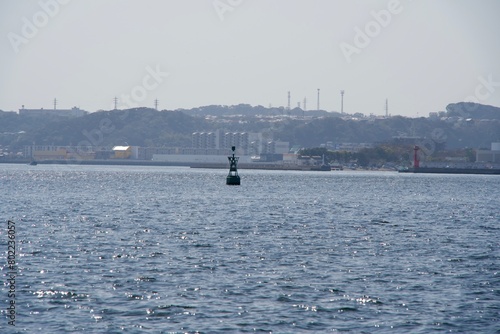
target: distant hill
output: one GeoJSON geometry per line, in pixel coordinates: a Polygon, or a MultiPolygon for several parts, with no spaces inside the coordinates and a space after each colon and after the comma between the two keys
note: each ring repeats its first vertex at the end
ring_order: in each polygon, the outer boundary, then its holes
{"type": "Polygon", "coordinates": [[[485,105],[469,102],[450,103],[446,108],[447,116],[452,117],[461,117],[466,118],[479,119],[500,120],[500,108],[488,105],[485,105]]]}
{"type": "Polygon", "coordinates": [[[289,110],[282,107],[277,108],[275,107],[271,107],[267,108],[262,106],[253,106],[246,104],[240,104],[233,106],[227,106],[213,105],[190,109],[181,109],[180,111],[192,116],[205,116],[209,115],[214,116],[243,115],[241,116],[276,116],[281,115],[300,116],[307,115],[313,117],[339,116],[342,114],[335,112],[328,112],[324,110],[309,110],[305,111],[300,108],[294,108],[289,110]]]}
{"type": "Polygon", "coordinates": [[[321,144],[330,141],[334,143],[379,143],[392,141],[397,137],[401,138],[418,137],[426,140],[421,141],[429,142],[433,145],[449,148],[489,148],[492,141],[500,141],[500,121],[496,120],[490,121],[461,121],[457,122],[438,120],[432,120],[428,118],[407,118],[398,116],[384,119],[365,119],[360,121],[346,120],[334,117],[312,120],[308,122],[302,122],[298,120],[291,120],[287,122],[276,132],[275,136],[285,141],[306,147],[317,147],[321,144]]]}
{"type": "Polygon", "coordinates": [[[178,111],[165,111],[161,112],[147,108],[134,108],[136,109],[105,111],[97,112],[78,118],[59,120],[44,124],[37,129],[27,132],[14,143],[18,146],[34,144],[41,145],[82,145],[105,146],[122,145],[127,144],[141,146],[187,146],[191,144],[191,133],[197,129],[205,127],[205,121],[199,118],[195,118],[178,111]]]}
{"type": "Polygon", "coordinates": [[[248,105],[228,106],[212,106],[196,108],[190,110],[160,111],[148,108],[138,108],[123,110],[100,111],[76,118],[54,117],[33,117],[7,112],[0,112],[0,145],[13,150],[22,150],[24,145],[89,145],[107,147],[126,144],[139,146],[172,147],[190,147],[192,132],[220,130],[224,132],[261,132],[267,138],[284,141],[303,147],[317,147],[327,142],[338,143],[377,143],[391,141],[395,137],[419,137],[449,148],[489,148],[491,142],[500,141],[500,108],[480,105],[475,106],[460,103],[448,105],[449,115],[462,114],[458,117],[441,118],[410,118],[399,116],[387,118],[366,118],[350,119],[337,113],[303,111],[298,108],[289,111],[281,108],[252,107],[248,105]],[[468,106],[466,118],[461,110],[468,106]],[[300,117],[268,117],[294,115],[300,117]],[[312,116],[304,119],[300,116],[312,116]],[[482,120],[485,116],[489,121],[482,120]]]}

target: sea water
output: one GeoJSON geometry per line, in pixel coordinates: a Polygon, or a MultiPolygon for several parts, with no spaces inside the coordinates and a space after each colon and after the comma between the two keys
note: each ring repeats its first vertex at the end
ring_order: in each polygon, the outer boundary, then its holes
{"type": "Polygon", "coordinates": [[[470,332],[499,333],[500,323],[500,177],[492,175],[435,175],[348,171],[316,172],[240,170],[241,186],[225,186],[226,170],[197,169],[165,167],[54,165],[0,165],[1,212],[0,246],[5,256],[0,265],[2,277],[0,333],[15,333],[221,333],[295,333],[310,332],[395,333],[470,332]],[[8,220],[15,224],[15,297],[9,297],[8,220]],[[15,327],[9,322],[9,305],[15,300],[15,327]]]}

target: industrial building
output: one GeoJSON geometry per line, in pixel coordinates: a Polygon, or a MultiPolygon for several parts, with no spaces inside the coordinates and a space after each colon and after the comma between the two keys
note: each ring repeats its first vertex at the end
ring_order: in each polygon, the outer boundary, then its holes
{"type": "Polygon", "coordinates": [[[263,154],[280,154],[289,152],[289,142],[274,141],[267,136],[261,133],[237,132],[223,132],[220,130],[213,131],[195,132],[192,135],[192,147],[196,149],[207,149],[224,150],[225,154],[227,154],[226,150],[234,146],[240,151],[240,154],[253,156],[263,154]]]}
{"type": "MultiPolygon", "coordinates": [[[[259,133],[231,132],[216,131],[208,132],[196,132],[192,134],[192,147],[188,148],[174,147],[141,147],[129,145],[123,146],[118,145],[109,150],[109,147],[36,145],[26,146],[24,152],[25,157],[35,161],[62,160],[103,160],[116,159],[121,160],[125,159],[136,160],[169,162],[176,164],[205,163],[226,163],[231,146],[237,147],[236,151],[242,163],[284,161],[283,155],[289,153],[289,143],[271,140],[265,140],[269,137],[259,133]]],[[[287,162],[291,162],[289,156],[287,162]]]]}
{"type": "Polygon", "coordinates": [[[493,142],[495,143],[491,143],[491,150],[477,150],[476,153],[476,162],[495,163],[500,163],[500,142],[493,142]]]}
{"type": "Polygon", "coordinates": [[[42,108],[38,109],[27,109],[23,107],[19,111],[19,115],[26,115],[38,117],[39,116],[49,116],[72,117],[80,117],[88,114],[89,112],[80,109],[74,106],[72,109],[46,109],[42,108]]]}

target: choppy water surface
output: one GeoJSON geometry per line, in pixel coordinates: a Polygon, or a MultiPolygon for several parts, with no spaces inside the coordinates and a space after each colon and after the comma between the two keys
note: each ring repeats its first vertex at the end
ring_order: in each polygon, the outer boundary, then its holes
{"type": "MultiPolygon", "coordinates": [[[[17,306],[16,331],[30,333],[86,332],[90,333],[231,332],[392,332],[397,333],[464,332],[498,333],[500,326],[500,177],[473,175],[418,175],[376,172],[289,172],[241,170],[242,186],[234,187],[224,185],[227,171],[161,167],[63,166],[32,166],[0,165],[1,219],[0,246],[7,250],[6,219],[16,220],[18,249],[17,306]]],[[[3,283],[0,333],[11,331],[6,319],[7,285],[3,283]]],[[[2,261],[2,274],[8,269],[2,261]]]]}

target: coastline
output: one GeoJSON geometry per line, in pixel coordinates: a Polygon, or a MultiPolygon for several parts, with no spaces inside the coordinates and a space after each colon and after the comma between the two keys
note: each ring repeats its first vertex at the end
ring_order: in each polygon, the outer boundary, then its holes
{"type": "MultiPolygon", "coordinates": [[[[229,168],[229,164],[215,163],[180,163],[159,161],[147,160],[133,160],[110,159],[106,160],[45,160],[37,161],[37,164],[42,165],[56,164],[59,165],[106,165],[139,166],[162,166],[198,168],[219,169],[225,169],[229,168]]],[[[297,171],[322,171],[319,166],[280,165],[276,164],[256,163],[243,163],[238,164],[238,168],[243,170],[247,169],[266,170],[297,171]]],[[[1,159],[0,163],[19,164],[30,164],[31,160],[23,159],[1,159]]],[[[339,171],[333,169],[330,171],[339,171]]]]}
{"type": "MultiPolygon", "coordinates": [[[[36,161],[37,164],[46,164],[69,165],[120,165],[143,166],[181,166],[190,167],[188,164],[157,161],[147,160],[123,160],[119,159],[113,160],[108,160],[46,160],[36,161]]],[[[31,160],[19,160],[0,160],[0,163],[21,164],[30,164],[31,160]]]]}
{"type": "Polygon", "coordinates": [[[399,170],[399,173],[421,173],[444,174],[471,174],[492,175],[500,175],[500,169],[486,168],[450,168],[428,167],[420,167],[418,168],[411,168],[399,170]]]}
{"type": "MultiPolygon", "coordinates": [[[[389,169],[349,169],[341,170],[335,169],[327,170],[323,170],[318,166],[281,165],[265,163],[240,163],[237,167],[242,170],[267,170],[290,171],[317,171],[326,172],[353,171],[392,172],[407,173],[460,174],[500,175],[500,169],[486,168],[446,168],[430,167],[410,168],[397,170],[389,169]]],[[[82,165],[137,166],[154,166],[177,167],[216,169],[225,169],[229,168],[229,164],[215,163],[181,163],[147,160],[139,160],[110,159],[106,160],[46,160],[36,161],[40,165],[82,165]]],[[[24,159],[0,159],[0,164],[24,164],[29,165],[32,160],[24,159]]]]}

